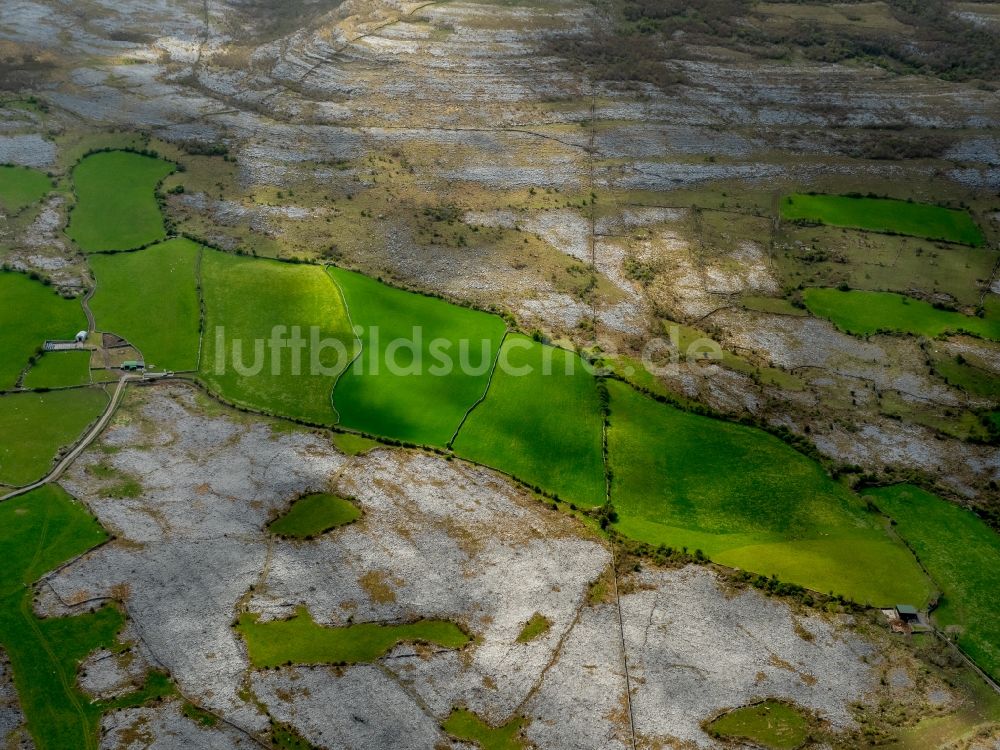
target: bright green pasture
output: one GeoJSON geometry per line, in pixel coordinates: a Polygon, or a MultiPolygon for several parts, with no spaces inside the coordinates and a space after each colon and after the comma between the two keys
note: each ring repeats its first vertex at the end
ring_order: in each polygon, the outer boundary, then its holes
{"type": "Polygon", "coordinates": [[[995,678],[1000,678],[1000,600],[997,577],[1000,566],[1000,537],[973,513],[911,485],[897,485],[867,491],[881,510],[896,522],[895,531],[909,544],[943,593],[933,617],[942,631],[954,625],[960,630],[959,644],[981,667],[995,678]]]}
{"type": "Polygon", "coordinates": [[[514,717],[502,726],[496,727],[491,726],[474,713],[466,709],[454,709],[441,726],[453,738],[476,744],[481,750],[520,750],[525,747],[520,735],[523,728],[527,722],[523,717],[514,717]]]}
{"type": "Polygon", "coordinates": [[[784,197],[781,203],[781,214],[785,220],[804,220],[851,228],[909,235],[976,246],[982,245],[984,241],[982,233],[968,212],[933,205],[878,198],[855,198],[846,196],[795,194],[784,197]]]}
{"type": "Polygon", "coordinates": [[[841,593],[861,603],[892,604],[898,601],[926,602],[931,587],[907,549],[889,538],[876,515],[868,513],[859,499],[827,476],[820,466],[776,438],[760,430],[689,413],[648,399],[622,383],[610,381],[611,410],[608,445],[612,482],[612,501],[619,515],[618,531],[651,544],[701,550],[719,563],[779,578],[819,591],[841,593]]]}
{"type": "Polygon", "coordinates": [[[46,339],[72,340],[77,332],[87,327],[87,321],[79,301],[65,299],[54,293],[52,289],[20,273],[0,271],[0,389],[9,389],[13,387],[21,370],[27,365],[29,357],[42,346],[46,339]]]}
{"type": "Polygon", "coordinates": [[[28,484],[42,477],[48,472],[59,449],[76,441],[90,423],[97,419],[107,406],[108,398],[102,389],[94,387],[40,393],[30,392],[0,395],[0,484],[19,486],[28,484]]]}
{"type": "Polygon", "coordinates": [[[69,350],[71,351],[46,352],[38,359],[28,372],[23,381],[23,386],[30,389],[47,388],[60,388],[88,384],[90,383],[90,366],[91,352],[87,350],[69,350]]]}
{"type": "Polygon", "coordinates": [[[259,668],[274,667],[288,663],[304,665],[369,663],[378,659],[397,645],[406,642],[434,644],[443,648],[459,649],[470,641],[470,637],[452,622],[437,620],[421,620],[413,623],[397,625],[372,623],[362,623],[339,627],[327,627],[316,623],[305,607],[299,607],[295,616],[287,620],[259,622],[257,614],[243,614],[238,618],[237,629],[246,640],[250,659],[254,666],[259,668]]]}
{"type": "Polygon", "coordinates": [[[298,538],[311,538],[325,533],[337,527],[351,523],[361,517],[359,509],[350,501],[328,493],[316,493],[302,497],[295,501],[287,512],[269,524],[268,529],[272,533],[280,536],[298,538]]]}
{"type": "Polygon", "coordinates": [[[94,613],[67,618],[37,619],[32,610],[32,584],[48,571],[102,542],[107,537],[96,521],[58,486],[47,485],[23,496],[0,504],[0,547],[5,550],[5,562],[0,568],[0,644],[7,651],[12,665],[15,685],[31,733],[39,750],[61,750],[65,748],[96,749],[98,745],[98,726],[104,706],[83,693],[76,683],[78,664],[92,651],[101,647],[112,647],[124,619],[117,609],[108,605],[94,613]]]}
{"type": "Polygon", "coordinates": [[[537,343],[522,335],[509,335],[505,341],[487,397],[472,411],[454,443],[454,450],[460,456],[507,472],[526,482],[558,494],[561,498],[585,505],[599,505],[606,499],[602,449],[602,417],[596,382],[576,354],[537,343]]]}
{"type": "Polygon", "coordinates": [[[90,304],[99,330],[116,334],[126,339],[142,353],[147,367],[179,371],[197,369],[200,315],[196,274],[201,246],[185,238],[175,238],[139,251],[94,256],[89,260],[98,285],[90,304]]]}
{"type": "Polygon", "coordinates": [[[782,702],[770,700],[755,705],[736,709],[723,715],[712,722],[708,728],[711,734],[727,738],[748,740],[763,747],[775,750],[794,750],[805,742],[809,733],[809,725],[807,719],[796,709],[782,702]]]}
{"type": "Polygon", "coordinates": [[[204,336],[201,375],[206,384],[231,402],[267,413],[297,418],[320,424],[333,424],[337,419],[330,399],[336,378],[353,354],[356,343],[342,296],[330,276],[321,267],[236,256],[205,249],[202,261],[202,281],[207,320],[204,336]],[[296,326],[306,345],[299,351],[286,347],[273,349],[267,345],[275,327],[283,340],[289,338],[296,326]]]}
{"type": "Polygon", "coordinates": [[[938,309],[926,302],[895,293],[852,290],[846,291],[828,288],[810,288],[803,291],[803,300],[812,314],[831,320],[839,329],[851,334],[866,335],[882,331],[909,333],[930,337],[951,333],[965,332],[992,340],[1000,340],[1000,319],[989,315],[983,318],[938,309]]]}
{"type": "Polygon", "coordinates": [[[356,273],[331,267],[330,272],[342,289],[354,325],[364,328],[360,335],[363,347],[361,355],[337,383],[333,399],[343,427],[367,433],[427,445],[446,446],[467,411],[486,391],[490,371],[505,331],[505,322],[496,316],[454,305],[441,300],[397,289],[356,273]],[[413,348],[392,343],[400,340],[412,341],[413,348]]]}
{"type": "Polygon", "coordinates": [[[77,201],[71,212],[67,233],[82,249],[89,252],[123,250],[139,247],[164,238],[166,234],[160,209],[156,199],[155,190],[160,181],[174,171],[174,165],[161,159],[124,151],[111,151],[91,154],[80,161],[73,170],[73,184],[77,201]]]}
{"type": "Polygon", "coordinates": [[[13,166],[0,166],[0,209],[13,214],[38,201],[53,188],[52,180],[44,173],[29,168],[13,166]]]}

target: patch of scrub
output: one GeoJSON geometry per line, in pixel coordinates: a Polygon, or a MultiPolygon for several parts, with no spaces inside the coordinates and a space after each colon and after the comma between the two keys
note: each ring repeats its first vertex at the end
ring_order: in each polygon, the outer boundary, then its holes
{"type": "Polygon", "coordinates": [[[13,387],[21,371],[28,363],[29,357],[41,348],[46,339],[72,340],[76,333],[87,328],[87,321],[79,301],[66,299],[56,294],[51,288],[20,273],[0,271],[0,340],[0,389],[9,389],[13,387]]]}
{"type": "Polygon", "coordinates": [[[540,613],[536,612],[525,624],[516,640],[520,643],[527,643],[540,637],[549,631],[552,624],[550,620],[540,613]]]}
{"type": "Polygon", "coordinates": [[[449,303],[442,300],[394,288],[357,273],[331,267],[330,273],[342,290],[354,324],[361,327],[362,354],[339,380],[333,397],[342,426],[367,433],[427,445],[445,446],[451,439],[466,412],[483,395],[506,328],[502,318],[449,303]]]}
{"type": "Polygon", "coordinates": [[[350,501],[328,493],[313,493],[297,499],[288,511],[268,525],[268,530],[277,536],[305,539],[309,539],[355,521],[362,516],[360,510],[350,501]]]}
{"type": "Polygon", "coordinates": [[[863,603],[890,604],[907,599],[926,603],[931,587],[908,551],[885,534],[878,516],[867,512],[860,499],[828,477],[820,465],[761,430],[693,414],[650,400],[618,381],[609,381],[611,408],[608,447],[612,477],[611,498],[620,518],[616,528],[626,535],[656,545],[700,549],[717,562],[768,575],[822,592],[835,591],[863,603]]]}
{"type": "Polygon", "coordinates": [[[943,593],[932,616],[940,628],[957,636],[959,644],[983,670],[1000,679],[1000,603],[997,596],[997,572],[1000,568],[1000,537],[973,513],[912,485],[901,484],[867,491],[881,510],[895,521],[895,530],[913,550],[943,593]]]}
{"type": "Polygon", "coordinates": [[[148,368],[174,370],[195,370],[197,366],[200,332],[196,271],[201,247],[186,238],[176,238],[137,252],[95,255],[89,261],[97,282],[97,289],[90,303],[99,330],[116,334],[125,339],[141,353],[148,368]]]}
{"type": "Polygon", "coordinates": [[[470,636],[452,622],[439,620],[422,620],[405,624],[360,623],[339,627],[328,627],[317,624],[305,607],[299,607],[291,619],[260,622],[258,614],[244,613],[238,619],[236,629],[245,638],[251,663],[258,668],[276,667],[286,664],[306,665],[319,664],[352,664],[372,662],[384,655],[397,645],[404,642],[432,644],[447,649],[459,649],[471,641],[470,636]]]}
{"type": "Polygon", "coordinates": [[[967,211],[952,209],[934,205],[888,199],[827,195],[794,194],[783,198],[780,209],[782,217],[787,220],[802,220],[844,227],[915,236],[976,246],[984,244],[983,234],[967,211]]]}
{"type": "Polygon", "coordinates": [[[779,701],[769,700],[757,704],[736,709],[724,714],[710,723],[706,730],[714,737],[736,740],[748,740],[759,746],[773,750],[793,750],[801,746],[808,738],[809,730],[808,720],[795,707],[779,701]]]}
{"type": "Polygon", "coordinates": [[[840,330],[857,335],[867,335],[879,332],[899,332],[931,337],[963,332],[993,340],[1000,340],[1000,318],[988,313],[982,318],[937,308],[926,302],[895,293],[854,290],[843,291],[831,288],[808,288],[803,293],[803,299],[811,314],[831,320],[840,330]]]}
{"type": "Polygon", "coordinates": [[[10,393],[0,396],[0,484],[23,486],[39,479],[49,471],[59,450],[75,442],[92,422],[97,419],[107,406],[108,397],[102,389],[97,387],[45,392],[10,393]]]}
{"type": "Polygon", "coordinates": [[[495,727],[482,720],[478,715],[466,709],[455,709],[442,724],[443,729],[450,735],[459,740],[473,743],[482,750],[520,750],[526,746],[521,736],[526,720],[521,717],[514,717],[501,726],[495,727]]]}
{"type": "Polygon", "coordinates": [[[166,235],[163,219],[155,194],[156,185],[176,169],[174,165],[162,159],[126,151],[109,151],[91,154],[82,159],[73,170],[73,183],[77,201],[71,212],[67,233],[85,252],[125,250],[135,248],[163,239],[166,235]]]}
{"type": "Polygon", "coordinates": [[[13,214],[17,213],[40,200],[53,188],[52,180],[44,173],[29,168],[4,165],[0,165],[0,210],[13,214]]]}
{"type": "Polygon", "coordinates": [[[61,388],[89,384],[91,380],[90,375],[90,366],[91,352],[87,350],[72,350],[57,352],[46,352],[39,357],[25,376],[22,384],[25,388],[34,389],[61,388]]]}
{"type": "Polygon", "coordinates": [[[604,501],[605,485],[602,452],[602,418],[597,383],[577,354],[540,344],[520,334],[508,336],[502,349],[490,388],[484,401],[471,412],[454,443],[455,452],[461,456],[507,472],[522,480],[581,504],[598,505],[604,501]]]}
{"type": "Polygon", "coordinates": [[[289,264],[270,260],[236,256],[205,249],[202,260],[203,293],[207,319],[200,375],[209,387],[231,402],[257,410],[328,425],[337,422],[330,397],[337,377],[354,355],[356,343],[343,297],[328,274],[318,266],[289,264]],[[286,340],[297,331],[307,343],[301,350],[285,346],[278,351],[267,345],[274,335],[286,340]]]}

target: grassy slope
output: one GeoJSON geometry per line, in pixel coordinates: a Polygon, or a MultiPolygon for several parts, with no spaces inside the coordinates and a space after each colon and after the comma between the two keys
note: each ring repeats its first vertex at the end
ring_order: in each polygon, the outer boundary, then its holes
{"type": "Polygon", "coordinates": [[[795,194],[782,199],[781,214],[784,219],[793,220],[803,219],[838,226],[924,237],[977,246],[982,245],[985,237],[967,212],[932,205],[885,199],[853,198],[843,196],[795,194]]]}
{"type": "Polygon", "coordinates": [[[584,369],[582,361],[574,354],[536,343],[520,334],[507,337],[487,398],[470,415],[453,446],[458,455],[508,472],[525,481],[556,493],[564,499],[587,505],[602,504],[606,498],[602,451],[602,420],[595,379],[584,369]],[[500,365],[505,359],[513,368],[532,367],[532,374],[524,376],[506,373],[500,365]],[[552,375],[543,374],[544,358],[552,355],[552,375]],[[567,359],[573,360],[575,373],[568,376],[564,374],[567,359]]]}
{"type": "Polygon", "coordinates": [[[923,603],[930,594],[929,584],[906,549],[890,540],[876,516],[867,513],[859,499],[829,478],[819,465],[772,436],[755,429],[695,415],[647,399],[619,382],[608,382],[612,397],[609,436],[609,459],[613,473],[611,498],[620,516],[619,531],[646,542],[702,550],[718,562],[793,582],[820,591],[842,593],[862,603],[888,604],[906,600],[923,603]]]}
{"type": "Polygon", "coordinates": [[[786,704],[775,701],[767,701],[756,705],[740,708],[723,715],[711,723],[709,729],[724,737],[746,739],[775,750],[793,750],[804,743],[809,733],[809,724],[802,714],[786,704]]]}
{"type": "Polygon", "coordinates": [[[163,238],[165,234],[164,224],[155,195],[156,185],[174,170],[174,165],[163,160],[125,151],[112,151],[92,154],[84,158],[73,170],[73,179],[77,202],[71,213],[67,234],[85,251],[125,250],[141,246],[163,238]]]}
{"type": "Polygon", "coordinates": [[[90,375],[90,363],[91,355],[90,351],[45,352],[35,363],[24,378],[23,386],[27,388],[59,388],[87,384],[91,382],[90,375]]]}
{"type": "Polygon", "coordinates": [[[402,642],[417,642],[430,643],[446,648],[460,648],[471,640],[459,627],[449,621],[423,620],[411,624],[391,625],[364,623],[341,627],[327,627],[317,624],[305,608],[300,606],[295,616],[287,620],[259,622],[256,614],[244,614],[239,617],[237,629],[246,639],[250,660],[257,668],[280,666],[289,661],[294,664],[320,664],[365,663],[374,661],[402,642]]]}
{"type": "Polygon", "coordinates": [[[958,643],[981,667],[995,678],[1000,678],[1000,601],[997,594],[997,572],[1000,568],[1000,537],[972,513],[909,484],[868,490],[881,510],[897,522],[896,531],[914,550],[944,594],[933,616],[942,629],[955,624],[963,629],[958,643]]]}
{"type": "Polygon", "coordinates": [[[324,424],[333,424],[337,419],[330,399],[336,376],[345,365],[333,348],[314,352],[311,345],[301,352],[300,375],[293,374],[293,356],[287,347],[283,350],[277,374],[272,374],[270,353],[265,347],[263,368],[258,375],[240,375],[233,367],[233,340],[243,341],[242,361],[248,366],[254,361],[254,339],[270,339],[273,325],[300,326],[302,336],[309,339],[311,326],[318,326],[321,338],[333,338],[340,341],[349,356],[356,344],[343,299],[334,283],[322,268],[231,255],[205,249],[202,263],[203,291],[207,316],[201,374],[207,385],[230,401],[255,409],[324,424]],[[312,357],[315,353],[322,365],[329,368],[329,374],[310,374],[312,357]],[[216,338],[216,326],[225,327],[226,351],[219,351],[216,338]],[[216,360],[221,354],[225,367],[223,372],[216,360]]]}
{"type": "Polygon", "coordinates": [[[444,446],[448,443],[469,407],[481,397],[486,388],[490,368],[505,332],[505,324],[499,317],[457,306],[441,300],[396,289],[359,274],[332,268],[330,272],[342,289],[354,324],[362,327],[363,354],[338,382],[334,398],[342,426],[376,435],[430,445],[444,446]],[[394,339],[414,339],[413,327],[420,327],[421,341],[418,360],[406,348],[397,352],[394,361],[404,368],[413,365],[418,375],[394,375],[387,366],[386,349],[394,339]],[[436,376],[433,369],[439,364],[428,348],[435,339],[452,342],[446,353],[455,361],[454,372],[436,376]],[[459,365],[459,343],[468,340],[468,362],[482,374],[463,373],[459,365]],[[378,327],[377,339],[370,332],[373,325],[378,327]],[[484,340],[489,342],[485,358],[482,346],[484,340]]]}
{"type": "Polygon", "coordinates": [[[98,726],[103,707],[83,694],[76,685],[78,663],[96,648],[112,645],[123,621],[119,612],[112,607],[104,607],[95,613],[69,618],[38,619],[33,615],[31,583],[63,562],[86,551],[104,540],[105,534],[95,520],[60,488],[50,485],[0,505],[0,545],[6,551],[5,562],[0,568],[0,643],[7,651],[12,664],[17,691],[31,732],[40,750],[61,750],[65,748],[96,749],[98,726]]]}
{"type": "Polygon", "coordinates": [[[141,351],[148,366],[176,370],[196,370],[199,340],[199,305],[197,291],[196,266],[200,249],[198,245],[186,239],[178,237],[137,252],[92,256],[90,262],[97,281],[97,290],[91,303],[98,329],[120,335],[141,351]]]}
{"type": "Polygon", "coordinates": [[[75,300],[67,300],[54,293],[52,289],[22,274],[11,272],[0,272],[0,380],[0,389],[12,388],[20,372],[27,364],[28,358],[49,338],[72,339],[78,331],[87,328],[87,321],[79,302],[75,300]]]}
{"type": "Polygon", "coordinates": [[[51,179],[44,173],[29,168],[12,166],[0,166],[0,208],[10,213],[16,213],[39,200],[49,192],[53,186],[51,179]]]}
{"type": "Polygon", "coordinates": [[[987,339],[1000,340],[1000,319],[990,315],[981,318],[936,308],[931,304],[895,293],[852,290],[844,291],[828,288],[808,288],[803,293],[803,300],[814,315],[831,320],[839,329],[852,334],[866,335],[880,331],[894,331],[934,337],[947,333],[967,332],[987,339]]]}
{"type": "Polygon", "coordinates": [[[317,493],[305,496],[295,501],[288,511],[269,525],[268,529],[273,533],[281,536],[299,538],[309,538],[322,534],[339,526],[351,523],[359,518],[361,514],[357,507],[347,500],[327,493],[317,493]]]}
{"type": "Polygon", "coordinates": [[[73,443],[107,406],[108,398],[104,391],[97,387],[37,393],[24,393],[10,394],[0,397],[0,483],[17,486],[31,483],[47,473],[59,448],[73,443]]]}

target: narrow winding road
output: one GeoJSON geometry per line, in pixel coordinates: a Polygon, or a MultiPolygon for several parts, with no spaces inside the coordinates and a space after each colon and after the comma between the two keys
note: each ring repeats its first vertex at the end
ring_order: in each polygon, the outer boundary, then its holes
{"type": "Polygon", "coordinates": [[[45,477],[29,485],[14,490],[0,497],[0,503],[9,500],[27,493],[57,479],[106,427],[123,395],[128,381],[138,379],[135,375],[123,374],[120,379],[105,411],[99,419],[90,430],[56,465],[45,477]]]}

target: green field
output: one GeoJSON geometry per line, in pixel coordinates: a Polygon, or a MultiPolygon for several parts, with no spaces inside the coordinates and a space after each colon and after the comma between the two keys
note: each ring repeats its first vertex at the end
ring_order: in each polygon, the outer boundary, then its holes
{"type": "Polygon", "coordinates": [[[302,497],[295,501],[287,512],[268,525],[268,531],[279,536],[304,539],[321,535],[337,527],[351,523],[361,517],[361,512],[354,504],[347,500],[328,493],[316,493],[302,497]]]}
{"type": "Polygon", "coordinates": [[[523,717],[514,717],[501,727],[492,727],[474,713],[466,709],[455,709],[442,724],[442,729],[454,738],[477,745],[482,750],[522,750],[525,746],[520,736],[526,722],[523,717]]]}
{"type": "Polygon", "coordinates": [[[507,472],[524,481],[555,493],[564,499],[585,505],[599,505],[605,501],[605,483],[602,450],[602,418],[596,380],[584,368],[582,360],[575,354],[540,344],[520,334],[507,337],[486,399],[472,411],[454,443],[454,451],[460,456],[507,472]],[[567,362],[573,367],[572,374],[566,375],[567,362]],[[516,374],[530,367],[530,374],[516,374]]]}
{"type": "Polygon", "coordinates": [[[97,419],[107,406],[108,398],[102,389],[95,387],[39,393],[27,392],[0,396],[0,484],[22,486],[38,480],[48,472],[59,449],[75,442],[90,423],[97,419]]]}
{"type": "Polygon", "coordinates": [[[789,705],[773,700],[769,700],[762,703],[733,710],[714,720],[707,728],[711,734],[725,738],[749,740],[757,745],[774,750],[793,750],[804,744],[809,734],[809,723],[801,713],[789,705]]]}
{"type": "Polygon", "coordinates": [[[450,649],[462,648],[471,638],[452,622],[437,620],[421,620],[410,624],[386,625],[375,623],[363,623],[340,627],[328,627],[317,624],[305,607],[299,607],[295,616],[287,620],[259,622],[257,614],[241,614],[236,627],[246,640],[250,659],[256,668],[276,667],[289,663],[298,665],[371,663],[401,643],[427,643],[450,649]]]}
{"type": "Polygon", "coordinates": [[[1000,569],[1000,537],[973,513],[911,485],[897,485],[867,491],[881,510],[896,522],[895,530],[913,549],[943,594],[933,616],[939,628],[945,630],[953,626],[960,630],[959,644],[977,664],[996,679],[1000,677],[1000,600],[997,588],[997,573],[1000,569]]]}
{"type": "Polygon", "coordinates": [[[92,651],[101,647],[113,647],[124,618],[115,607],[107,606],[94,613],[68,618],[37,619],[32,610],[32,584],[45,573],[102,542],[107,537],[96,521],[58,486],[48,485],[23,496],[0,504],[0,545],[5,551],[5,563],[0,568],[0,644],[8,653],[13,669],[15,686],[31,733],[39,750],[62,750],[67,747],[94,750],[98,747],[98,726],[104,706],[82,693],[76,682],[78,664],[92,651]]]}
{"type": "Polygon", "coordinates": [[[79,302],[62,298],[50,288],[20,273],[0,271],[0,299],[3,303],[0,307],[0,389],[9,389],[13,387],[21,370],[26,367],[29,357],[42,346],[46,339],[72,340],[77,332],[87,327],[87,321],[79,302]]]}
{"type": "Polygon", "coordinates": [[[892,604],[898,601],[926,602],[931,587],[906,549],[889,538],[876,515],[868,513],[860,499],[829,478],[819,465],[776,438],[756,429],[692,414],[649,400],[622,383],[610,381],[611,411],[608,444],[612,481],[612,501],[619,515],[618,529],[630,537],[656,545],[702,550],[716,562],[794,583],[819,591],[843,594],[861,603],[892,604]]]}
{"type": "Polygon", "coordinates": [[[134,252],[92,256],[89,260],[97,282],[97,289],[90,303],[99,330],[114,333],[126,339],[142,353],[147,367],[179,371],[197,369],[200,315],[196,275],[201,247],[185,238],[177,238],[134,252]]]}
{"type": "Polygon", "coordinates": [[[353,354],[356,344],[342,296],[324,268],[230,255],[206,249],[202,261],[203,294],[207,318],[200,374],[207,385],[231,402],[267,413],[293,417],[319,424],[333,424],[337,419],[330,399],[336,378],[353,354]],[[279,333],[287,339],[296,325],[307,346],[297,352],[286,346],[279,350],[266,346],[275,326],[285,327],[279,333]],[[325,342],[326,338],[338,343],[341,350],[325,342]],[[233,363],[242,362],[242,374],[233,363]],[[254,362],[260,363],[260,371],[255,373],[254,362]]]}
{"type": "Polygon", "coordinates": [[[73,170],[74,189],[77,201],[71,212],[67,235],[86,252],[124,250],[139,247],[165,238],[163,219],[156,199],[155,190],[160,181],[174,171],[174,165],[161,159],[124,151],[110,151],[91,154],[82,159],[73,170]]]}
{"type": "Polygon", "coordinates": [[[52,180],[44,173],[24,167],[10,166],[0,166],[0,209],[11,214],[15,214],[44,197],[53,187],[52,180]]]}
{"type": "Polygon", "coordinates": [[[792,221],[803,220],[844,227],[914,236],[975,246],[982,245],[985,241],[982,233],[968,212],[932,205],[888,199],[824,195],[792,194],[781,201],[781,218],[792,221]]]}
{"type": "Polygon", "coordinates": [[[840,330],[857,335],[867,335],[879,332],[901,332],[930,337],[963,332],[993,340],[1000,340],[1000,318],[989,315],[981,318],[936,308],[929,303],[895,293],[852,290],[846,291],[829,288],[809,288],[803,291],[804,302],[813,315],[831,320],[840,330]]]}
{"type": "Polygon", "coordinates": [[[399,290],[357,273],[331,268],[330,272],[341,288],[354,324],[364,329],[360,335],[363,347],[361,355],[338,382],[333,398],[343,427],[375,435],[428,445],[445,446],[451,439],[466,412],[485,392],[491,368],[505,331],[505,322],[497,316],[457,306],[435,298],[399,290]],[[393,341],[412,341],[414,347],[396,346],[393,341]],[[445,357],[455,366],[442,365],[445,357]],[[464,360],[470,368],[460,366],[464,360]],[[465,349],[464,359],[460,347],[465,349]]]}
{"type": "Polygon", "coordinates": [[[35,363],[28,372],[24,379],[23,384],[25,388],[37,389],[42,388],[60,388],[87,384],[91,383],[90,372],[90,364],[91,354],[90,350],[70,350],[72,351],[50,352],[44,353],[35,363]]]}

